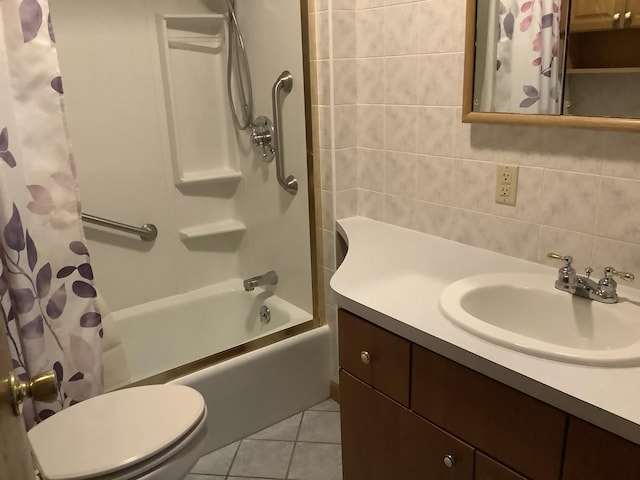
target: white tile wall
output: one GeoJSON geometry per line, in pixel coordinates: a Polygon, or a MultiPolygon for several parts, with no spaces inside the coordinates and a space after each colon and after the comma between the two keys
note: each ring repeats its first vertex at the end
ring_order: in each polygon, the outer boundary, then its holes
{"type": "Polygon", "coordinates": [[[555,264],[545,256],[548,251],[573,255],[578,269],[591,265],[597,270],[611,264],[620,269],[640,272],[640,210],[634,208],[640,201],[640,134],[461,123],[462,84],[465,16],[465,0],[356,0],[352,1],[324,0],[332,11],[333,29],[317,27],[319,33],[331,30],[332,38],[317,38],[318,45],[332,44],[335,48],[327,54],[334,65],[332,78],[321,74],[319,91],[333,90],[334,102],[326,107],[334,113],[332,162],[333,174],[322,175],[334,181],[327,194],[325,221],[356,211],[365,216],[538,262],[555,264]],[[495,163],[520,164],[517,207],[498,205],[494,203],[495,163]],[[355,105],[355,115],[341,111],[344,105],[355,105]],[[353,194],[354,170],[357,194],[353,194]],[[356,153],[350,151],[355,137],[356,153]],[[346,126],[347,119],[356,125],[346,126]],[[354,162],[355,170],[346,163],[354,162]]]}

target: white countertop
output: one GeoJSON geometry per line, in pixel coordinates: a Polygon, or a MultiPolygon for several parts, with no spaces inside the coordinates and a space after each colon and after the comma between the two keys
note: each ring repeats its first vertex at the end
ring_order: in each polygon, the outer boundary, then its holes
{"type": "MultiPolygon", "coordinates": [[[[338,220],[338,230],[349,246],[347,255],[330,282],[338,305],[396,334],[532,396],[640,444],[640,367],[617,368],[574,365],[536,357],[508,349],[483,340],[459,328],[444,317],[437,304],[443,289],[452,282],[468,276],[482,273],[523,272],[548,274],[550,284],[556,280],[557,269],[469,246],[361,217],[338,220]]],[[[618,292],[622,300],[626,295],[638,297],[638,291],[619,286],[618,292]]]]}

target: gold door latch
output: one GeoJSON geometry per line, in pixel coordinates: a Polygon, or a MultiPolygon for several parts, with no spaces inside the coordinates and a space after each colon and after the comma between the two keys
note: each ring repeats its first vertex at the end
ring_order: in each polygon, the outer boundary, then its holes
{"type": "Polygon", "coordinates": [[[23,401],[28,398],[46,403],[56,401],[59,391],[59,385],[54,371],[50,370],[36,376],[26,383],[22,381],[12,372],[9,373],[8,380],[9,392],[13,409],[16,416],[20,416],[23,401]]]}

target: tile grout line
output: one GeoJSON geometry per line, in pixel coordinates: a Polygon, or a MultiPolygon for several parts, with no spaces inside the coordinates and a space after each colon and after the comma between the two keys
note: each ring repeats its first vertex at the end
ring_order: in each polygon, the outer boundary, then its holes
{"type": "Polygon", "coordinates": [[[304,418],[305,415],[308,410],[306,410],[302,412],[302,413],[296,434],[291,455],[285,476],[285,479],[289,478],[292,462],[293,464],[293,459],[296,449],[302,425],[304,418]]]}

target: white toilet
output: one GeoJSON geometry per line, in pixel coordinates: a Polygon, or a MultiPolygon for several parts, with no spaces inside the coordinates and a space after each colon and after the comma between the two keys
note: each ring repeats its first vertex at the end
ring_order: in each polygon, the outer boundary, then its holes
{"type": "Polygon", "coordinates": [[[82,402],[58,413],[31,429],[28,434],[35,463],[43,480],[77,480],[81,479],[104,480],[179,480],[185,477],[201,455],[207,434],[206,425],[207,409],[203,398],[194,388],[178,385],[150,385],[114,391],[82,402]]]}

